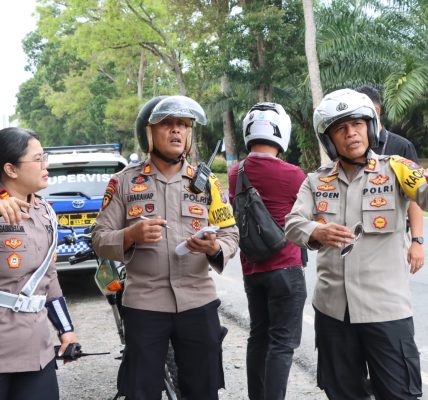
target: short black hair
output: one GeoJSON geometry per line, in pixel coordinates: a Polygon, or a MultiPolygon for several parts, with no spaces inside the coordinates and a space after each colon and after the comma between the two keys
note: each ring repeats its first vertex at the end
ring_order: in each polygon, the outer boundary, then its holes
{"type": "Polygon", "coordinates": [[[382,101],[380,93],[375,87],[368,85],[361,85],[357,87],[354,90],[360,93],[366,94],[372,101],[375,105],[383,106],[382,105],[382,101]]]}
{"type": "Polygon", "coordinates": [[[39,140],[39,136],[34,132],[30,130],[16,127],[8,127],[0,130],[0,147],[2,150],[0,153],[0,171],[3,171],[3,166],[7,163],[16,164],[22,156],[26,154],[28,150],[28,142],[32,139],[39,140]]]}

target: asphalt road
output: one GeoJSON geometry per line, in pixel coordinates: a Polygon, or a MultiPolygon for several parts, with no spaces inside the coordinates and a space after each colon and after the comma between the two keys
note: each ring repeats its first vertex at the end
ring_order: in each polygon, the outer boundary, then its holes
{"type": "MultiPolygon", "coordinates": [[[[428,400],[428,338],[427,334],[428,328],[428,218],[424,218],[425,256],[425,265],[417,274],[410,277],[416,336],[416,342],[420,352],[424,396],[420,399],[428,400]]],[[[248,317],[247,302],[243,286],[239,254],[234,259],[230,261],[222,275],[212,273],[222,302],[222,308],[226,314],[233,317],[245,326],[248,326],[248,317]]],[[[301,346],[296,350],[295,359],[298,364],[304,367],[310,376],[314,377],[316,369],[316,353],[314,349],[314,314],[311,302],[316,276],[315,258],[317,252],[309,252],[309,263],[305,270],[308,295],[304,311],[304,321],[301,346]]]]}

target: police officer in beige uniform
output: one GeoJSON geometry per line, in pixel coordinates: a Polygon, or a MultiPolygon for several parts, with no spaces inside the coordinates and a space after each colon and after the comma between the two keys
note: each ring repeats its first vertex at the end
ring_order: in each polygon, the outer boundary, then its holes
{"type": "Polygon", "coordinates": [[[321,167],[315,172],[308,175],[299,192],[296,203],[286,220],[285,231],[289,240],[312,249],[318,249],[317,262],[317,279],[314,296],[316,343],[318,350],[318,384],[326,393],[329,399],[342,400],[365,400],[370,398],[366,386],[367,365],[376,399],[389,400],[413,400],[421,396],[421,379],[419,355],[415,342],[409,284],[409,267],[405,242],[406,216],[409,200],[414,200],[424,209],[428,209],[428,188],[423,169],[412,161],[396,156],[379,156],[369,149],[378,145],[378,123],[373,103],[367,96],[349,89],[342,89],[326,95],[314,113],[314,129],[329,156],[334,161],[321,167]]]}
{"type": "Polygon", "coordinates": [[[101,212],[98,217],[93,236],[95,251],[102,257],[126,262],[127,275],[123,300],[123,314],[125,329],[125,351],[118,378],[119,394],[133,400],[161,400],[163,371],[169,340],[173,343],[178,370],[179,387],[183,397],[189,400],[218,399],[218,391],[222,378],[220,355],[222,335],[217,309],[220,303],[212,280],[208,273],[209,262],[219,273],[238,248],[238,234],[230,204],[217,178],[211,174],[206,190],[198,194],[193,192],[191,182],[196,170],[184,159],[191,146],[193,122],[206,123],[205,113],[198,103],[185,96],[158,96],[146,103],[139,112],[136,123],[136,129],[141,149],[151,155],[145,162],[131,165],[113,177],[107,187],[101,212]],[[194,235],[208,224],[220,227],[216,234],[205,233],[202,239],[194,235]],[[184,240],[189,253],[179,256],[174,249],[184,240]]]}
{"type": "Polygon", "coordinates": [[[0,186],[0,389],[0,400],[58,400],[59,396],[53,345],[47,320],[50,319],[58,331],[61,344],[60,353],[64,352],[68,344],[78,342],[74,330],[58,280],[53,257],[56,246],[56,216],[50,205],[34,193],[48,185],[47,158],[35,133],[28,130],[17,128],[7,128],[0,131],[0,167],[1,171],[0,186]]]}

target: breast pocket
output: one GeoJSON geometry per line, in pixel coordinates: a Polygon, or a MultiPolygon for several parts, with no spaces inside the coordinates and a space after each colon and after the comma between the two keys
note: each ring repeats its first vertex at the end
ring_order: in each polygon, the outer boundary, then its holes
{"type": "Polygon", "coordinates": [[[0,265],[2,269],[2,275],[7,276],[16,276],[25,275],[28,271],[32,269],[32,264],[29,259],[31,251],[29,251],[30,245],[27,235],[14,233],[9,235],[3,234],[0,240],[0,265]]]}
{"type": "Polygon", "coordinates": [[[363,197],[362,210],[364,233],[390,233],[395,231],[397,226],[397,215],[394,195],[386,194],[380,194],[376,195],[363,197]]]}
{"type": "Polygon", "coordinates": [[[314,220],[321,223],[339,222],[339,208],[340,206],[337,200],[320,199],[316,201],[314,211],[313,209],[314,220]]]}
{"type": "Polygon", "coordinates": [[[198,231],[204,227],[208,225],[208,211],[205,205],[189,202],[181,202],[182,214],[182,229],[183,239],[195,234],[198,231]]]}

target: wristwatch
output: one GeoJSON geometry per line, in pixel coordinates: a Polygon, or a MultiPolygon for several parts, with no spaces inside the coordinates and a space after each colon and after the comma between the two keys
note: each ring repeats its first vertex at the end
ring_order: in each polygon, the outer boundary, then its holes
{"type": "Polygon", "coordinates": [[[414,237],[410,240],[412,240],[412,242],[417,242],[417,243],[422,245],[423,243],[424,245],[424,238],[422,237],[414,237]]]}

